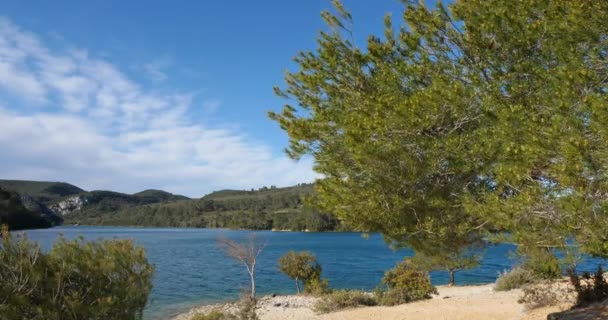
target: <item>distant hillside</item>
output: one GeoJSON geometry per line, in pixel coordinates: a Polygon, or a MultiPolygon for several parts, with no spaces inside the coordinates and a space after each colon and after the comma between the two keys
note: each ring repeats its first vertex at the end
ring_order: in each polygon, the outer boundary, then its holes
{"type": "MultiPolygon", "coordinates": [[[[149,189],[131,195],[112,191],[86,191],[69,183],[8,180],[0,180],[0,187],[11,194],[4,195],[6,204],[0,208],[3,217],[25,217],[35,223],[28,227],[51,226],[63,222],[68,224],[134,226],[228,228],[296,230],[327,231],[344,228],[332,215],[320,212],[306,205],[303,199],[313,194],[314,189],[312,184],[302,184],[286,188],[266,187],[255,190],[222,190],[213,192],[199,199],[192,199],[160,190],[149,189]],[[34,217],[44,217],[47,224],[36,223],[34,217]]],[[[20,225],[21,229],[29,226],[20,225]]]]}
{"type": "MultiPolygon", "coordinates": [[[[63,217],[78,213],[85,215],[97,215],[114,212],[133,207],[150,204],[184,200],[189,198],[159,190],[146,190],[132,195],[110,191],[86,191],[71,184],[60,182],[47,182],[16,180],[0,180],[0,188],[17,194],[22,201],[22,205],[30,211],[46,216],[55,224],[60,223],[63,217]]],[[[10,210],[5,207],[4,211],[8,213],[17,212],[17,207],[13,206],[10,210]]]]}
{"type": "Polygon", "coordinates": [[[294,186],[281,188],[277,188],[273,186],[269,187],[265,187],[255,190],[225,190],[215,191],[201,198],[204,200],[220,200],[243,199],[248,199],[264,197],[266,196],[271,197],[288,197],[296,195],[297,196],[305,196],[310,195],[314,192],[314,188],[313,184],[301,184],[294,186]]]}
{"type": "Polygon", "coordinates": [[[66,223],[76,223],[86,225],[154,226],[161,227],[198,227],[221,228],[266,229],[324,231],[334,230],[342,228],[341,224],[331,215],[319,212],[305,205],[303,199],[313,193],[313,184],[302,184],[297,186],[284,188],[266,187],[256,190],[227,190],[217,191],[198,199],[185,200],[135,206],[107,213],[82,212],[66,216],[66,223]]]}
{"type": "Polygon", "coordinates": [[[185,200],[191,199],[181,195],[175,195],[171,193],[165,191],[152,189],[148,189],[132,195],[149,203],[164,201],[185,200]]]}
{"type": "Polygon", "coordinates": [[[0,188],[12,191],[22,195],[26,195],[38,201],[47,202],[71,195],[74,195],[85,191],[75,186],[62,182],[43,182],[37,181],[15,180],[0,180],[0,188]]]}
{"type": "Polygon", "coordinates": [[[4,190],[0,188],[0,225],[8,225],[10,230],[15,230],[35,228],[48,228],[61,222],[60,218],[48,212],[37,212],[29,209],[24,203],[21,196],[15,192],[4,190]]]}

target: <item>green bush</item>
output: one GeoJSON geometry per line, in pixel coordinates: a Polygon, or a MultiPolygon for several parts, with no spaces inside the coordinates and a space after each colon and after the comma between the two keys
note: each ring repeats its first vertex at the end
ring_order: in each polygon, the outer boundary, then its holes
{"type": "Polygon", "coordinates": [[[305,282],[305,292],[314,296],[319,296],[327,294],[332,292],[332,291],[329,287],[328,280],[326,279],[321,279],[319,275],[318,277],[314,277],[305,282]]]}
{"type": "Polygon", "coordinates": [[[531,271],[522,267],[516,267],[509,271],[505,271],[499,275],[496,281],[494,289],[496,291],[507,291],[520,288],[527,285],[537,282],[539,280],[537,276],[531,271]]]}
{"type": "Polygon", "coordinates": [[[526,258],[523,265],[523,268],[532,271],[537,278],[548,280],[558,279],[558,278],[562,277],[562,271],[560,261],[550,250],[541,248],[519,248],[520,252],[526,258]]]}
{"type": "Polygon", "coordinates": [[[206,314],[200,313],[191,318],[191,320],[235,320],[238,318],[237,317],[231,314],[221,312],[221,311],[214,310],[209,313],[206,314]]]}
{"type": "Polygon", "coordinates": [[[295,281],[297,293],[300,293],[300,280],[304,287],[304,292],[313,295],[322,295],[330,292],[330,291],[327,279],[321,279],[322,270],[321,266],[317,261],[315,255],[305,251],[300,252],[290,251],[278,259],[278,266],[280,271],[295,281]]]}
{"type": "Polygon", "coordinates": [[[296,292],[300,294],[300,281],[303,281],[304,286],[313,278],[320,277],[321,272],[321,268],[314,255],[305,251],[300,252],[290,251],[278,259],[278,266],[279,270],[290,278],[295,280],[296,292]]]}
{"type": "Polygon", "coordinates": [[[382,282],[387,288],[387,290],[377,290],[376,294],[379,303],[383,305],[393,305],[411,302],[413,301],[431,298],[431,294],[437,294],[437,289],[432,285],[428,272],[420,270],[410,259],[406,259],[394,268],[386,272],[382,282]]]}
{"type": "Polygon", "coordinates": [[[2,282],[0,289],[0,312],[3,320],[79,320],[116,319],[133,320],[140,319],[150,291],[153,268],[147,261],[144,250],[135,246],[130,240],[107,240],[86,242],[82,239],[70,240],[60,237],[48,254],[41,251],[38,245],[31,242],[23,235],[12,236],[4,229],[0,244],[0,278],[2,282]]]}
{"type": "Polygon", "coordinates": [[[327,313],[349,308],[353,308],[361,306],[374,306],[378,304],[373,295],[357,290],[338,290],[322,297],[314,306],[314,310],[320,313],[327,313]]]}
{"type": "Polygon", "coordinates": [[[608,283],[604,276],[604,269],[599,265],[597,270],[593,275],[593,276],[586,272],[579,276],[573,271],[569,271],[570,282],[573,286],[576,293],[576,300],[575,307],[583,307],[596,302],[600,302],[606,300],[608,297],[608,283]]]}

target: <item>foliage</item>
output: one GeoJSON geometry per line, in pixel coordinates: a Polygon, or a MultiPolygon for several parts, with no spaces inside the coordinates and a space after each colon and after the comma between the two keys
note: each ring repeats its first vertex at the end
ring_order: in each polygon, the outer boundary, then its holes
{"type": "Polygon", "coordinates": [[[359,48],[352,39],[352,16],[337,4],[337,14],[323,13],[330,30],[320,33],[316,52],[301,52],[295,59],[300,69],[286,74],[286,89],[275,89],[278,95],[290,100],[282,111],[269,113],[290,136],[288,154],[295,159],[310,154],[315,160],[315,170],[324,176],[316,185],[319,206],[358,229],[381,232],[390,239],[403,242],[417,251],[426,251],[429,239],[466,246],[471,234],[488,231],[507,231],[514,242],[526,247],[561,248],[569,246],[567,239],[575,238],[583,252],[608,257],[608,244],[604,234],[608,226],[606,193],[608,187],[608,128],[605,124],[608,117],[606,81],[608,51],[607,30],[604,23],[608,10],[607,1],[551,1],[525,0],[515,3],[496,0],[453,1],[430,9],[424,2],[406,1],[402,20],[395,26],[390,16],[386,16],[384,37],[370,36],[365,48],[359,48]]]}
{"type": "Polygon", "coordinates": [[[60,237],[49,253],[42,252],[38,246],[30,241],[23,235],[10,235],[5,229],[0,247],[0,278],[3,284],[0,288],[0,312],[4,319],[62,320],[93,319],[142,319],[142,313],[151,289],[153,268],[147,261],[144,250],[135,246],[130,240],[104,240],[86,243],[83,239],[70,240],[60,237]]]}
{"type": "Polygon", "coordinates": [[[450,286],[455,285],[455,272],[458,270],[473,268],[479,264],[480,256],[473,251],[471,247],[474,244],[470,241],[469,246],[455,245],[452,243],[437,243],[436,246],[427,245],[425,250],[417,252],[413,258],[411,258],[412,262],[418,269],[430,271],[435,270],[447,270],[449,277],[449,281],[448,283],[450,286]]]}
{"type": "Polygon", "coordinates": [[[322,284],[320,281],[321,267],[314,255],[305,251],[300,252],[290,251],[278,259],[279,270],[290,278],[295,280],[297,293],[300,293],[300,281],[302,281],[306,291],[313,290],[307,286],[314,283],[315,289],[317,291],[322,284]]]}
{"type": "Polygon", "coordinates": [[[596,302],[600,302],[606,300],[608,297],[608,283],[605,278],[604,270],[600,265],[592,277],[587,271],[580,276],[579,276],[573,271],[569,272],[570,281],[577,295],[576,298],[575,308],[583,307],[596,302]]]}
{"type": "Polygon", "coordinates": [[[407,259],[397,264],[396,267],[386,272],[382,280],[382,284],[386,286],[388,290],[381,290],[376,292],[381,305],[390,305],[401,304],[419,300],[431,298],[431,294],[437,294],[437,290],[431,283],[429,274],[415,265],[411,259],[407,259]]]}
{"type": "Polygon", "coordinates": [[[546,279],[548,280],[560,278],[562,275],[562,268],[559,260],[551,251],[546,248],[541,248],[530,246],[520,246],[517,251],[525,257],[523,268],[529,270],[537,277],[541,279],[546,279]]]}
{"type": "Polygon", "coordinates": [[[507,291],[524,287],[524,286],[532,284],[538,282],[539,278],[531,271],[523,267],[517,266],[509,271],[505,271],[499,275],[496,281],[494,288],[495,291],[507,291]]]}
{"type": "Polygon", "coordinates": [[[237,318],[233,315],[228,313],[224,313],[220,311],[214,310],[210,312],[205,314],[204,313],[200,313],[195,315],[190,319],[192,320],[236,320],[237,318]]]}
{"type": "Polygon", "coordinates": [[[361,306],[375,306],[377,303],[373,296],[368,293],[356,290],[338,290],[323,296],[318,300],[314,306],[314,310],[319,313],[327,313],[349,308],[353,308],[361,306]]]}
{"type": "Polygon", "coordinates": [[[320,274],[320,270],[318,276],[311,277],[309,280],[304,283],[305,287],[305,293],[310,294],[315,296],[319,296],[327,294],[332,292],[332,290],[329,286],[328,279],[321,279],[320,274]]]}

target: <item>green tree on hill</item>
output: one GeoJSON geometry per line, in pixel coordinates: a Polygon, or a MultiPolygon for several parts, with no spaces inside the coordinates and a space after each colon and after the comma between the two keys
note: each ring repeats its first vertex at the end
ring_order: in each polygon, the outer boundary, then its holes
{"type": "Polygon", "coordinates": [[[470,0],[429,8],[424,3],[406,2],[402,22],[394,26],[392,17],[386,16],[384,37],[369,36],[365,49],[354,44],[351,15],[336,1],[336,14],[324,12],[323,16],[330,28],[319,35],[317,51],[300,53],[295,59],[300,69],[286,74],[286,89],[276,89],[277,94],[290,100],[281,112],[269,114],[290,135],[288,154],[295,159],[309,154],[315,158],[315,170],[325,176],[316,183],[318,205],[358,229],[382,232],[388,240],[404,244],[425,255],[440,255],[445,259],[479,242],[485,232],[507,231],[512,240],[523,246],[548,249],[568,246],[566,239],[573,236],[585,252],[607,256],[608,198],[608,140],[606,88],[608,32],[605,22],[608,10],[606,1],[552,1],[526,0],[515,3],[496,0],[470,0]],[[438,246],[451,246],[451,250],[435,250],[438,246]]]}

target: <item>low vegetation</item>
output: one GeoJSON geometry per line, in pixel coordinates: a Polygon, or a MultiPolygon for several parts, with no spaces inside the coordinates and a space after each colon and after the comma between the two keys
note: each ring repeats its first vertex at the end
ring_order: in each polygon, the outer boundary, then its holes
{"type": "Polygon", "coordinates": [[[525,304],[527,308],[532,309],[555,305],[559,303],[568,301],[569,291],[567,288],[558,286],[557,284],[550,281],[546,281],[522,288],[522,296],[518,299],[518,303],[525,304]]]}
{"type": "Polygon", "coordinates": [[[237,317],[229,313],[222,312],[220,311],[215,310],[208,313],[201,313],[197,314],[190,319],[192,320],[237,320],[237,317]]]}
{"type": "Polygon", "coordinates": [[[433,294],[437,294],[437,290],[431,283],[429,274],[413,263],[412,259],[405,259],[394,268],[386,272],[382,282],[383,287],[380,287],[376,292],[379,304],[384,305],[396,305],[424,299],[430,299],[433,294]]]}
{"type": "Polygon", "coordinates": [[[336,290],[322,296],[315,306],[315,310],[320,313],[325,313],[337,311],[343,309],[361,306],[369,306],[382,305],[391,306],[431,298],[433,294],[437,294],[437,290],[431,283],[428,272],[422,270],[413,263],[411,259],[406,259],[400,263],[394,268],[386,272],[381,284],[373,294],[355,290],[336,290]]]}
{"type": "Polygon", "coordinates": [[[505,271],[499,275],[496,281],[494,289],[496,291],[507,291],[524,287],[524,286],[532,284],[539,281],[539,277],[529,270],[520,266],[518,266],[508,271],[505,271]]]}
{"type": "Polygon", "coordinates": [[[45,320],[72,320],[89,319],[93,320],[112,319],[137,320],[142,319],[142,313],[152,286],[151,282],[154,269],[148,262],[143,249],[136,246],[129,240],[105,240],[86,242],[82,239],[68,240],[61,236],[49,252],[43,252],[38,245],[31,242],[23,235],[10,235],[7,228],[3,228],[0,243],[0,278],[2,282],[0,289],[0,312],[3,320],[20,320],[24,319],[45,320]]]}
{"type": "Polygon", "coordinates": [[[576,293],[576,299],[575,308],[586,306],[593,303],[604,301],[608,298],[608,283],[606,280],[604,271],[602,267],[599,265],[597,271],[592,275],[587,272],[584,273],[580,276],[573,272],[569,273],[570,281],[576,293]]]}
{"type": "Polygon", "coordinates": [[[353,308],[361,306],[374,306],[378,304],[374,296],[366,292],[355,290],[337,290],[324,296],[314,305],[314,310],[319,313],[327,313],[349,308],[353,308]]]}

